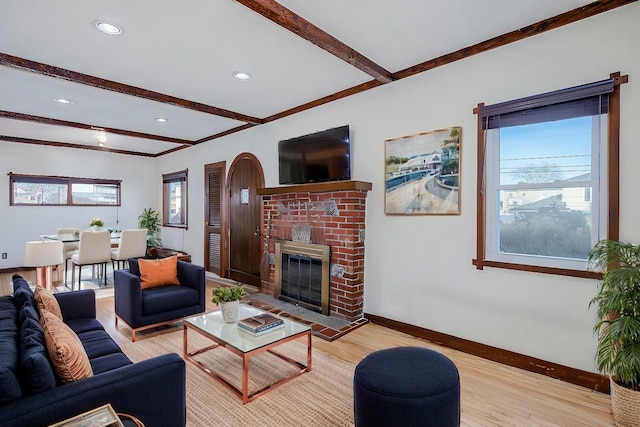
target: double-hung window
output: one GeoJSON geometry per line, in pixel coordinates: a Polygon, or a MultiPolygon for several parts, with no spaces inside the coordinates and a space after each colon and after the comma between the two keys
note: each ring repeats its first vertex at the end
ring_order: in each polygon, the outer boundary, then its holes
{"type": "Polygon", "coordinates": [[[187,186],[188,170],[180,171],[163,175],[163,226],[168,227],[187,228],[187,186]]]}
{"type": "Polygon", "coordinates": [[[592,246],[600,239],[618,237],[618,162],[619,84],[627,80],[616,74],[606,80],[488,106],[481,104],[477,108],[479,150],[478,173],[478,236],[476,266],[481,269],[487,266],[587,277],[592,277],[587,270],[587,256],[592,246]]]}

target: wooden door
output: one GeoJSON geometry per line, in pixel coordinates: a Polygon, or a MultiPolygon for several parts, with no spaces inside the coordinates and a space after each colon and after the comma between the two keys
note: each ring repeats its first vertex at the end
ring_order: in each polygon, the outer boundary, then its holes
{"type": "Polygon", "coordinates": [[[260,267],[263,253],[262,248],[262,196],[257,194],[257,189],[264,187],[264,178],[261,166],[256,157],[247,153],[243,153],[236,158],[230,168],[228,180],[229,209],[228,256],[229,262],[228,277],[234,280],[254,286],[260,287],[260,267]]]}
{"type": "Polygon", "coordinates": [[[223,258],[224,251],[223,248],[225,241],[223,238],[223,233],[225,221],[223,203],[224,205],[224,192],[225,162],[219,162],[213,164],[205,165],[205,195],[206,195],[205,208],[205,269],[220,276],[224,275],[223,267],[224,263],[223,258]]]}

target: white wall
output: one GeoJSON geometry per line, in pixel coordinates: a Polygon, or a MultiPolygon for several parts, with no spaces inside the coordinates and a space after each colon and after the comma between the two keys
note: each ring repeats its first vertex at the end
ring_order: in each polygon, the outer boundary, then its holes
{"type": "MultiPolygon", "coordinates": [[[[245,151],[256,155],[263,165],[267,186],[278,186],[277,141],[345,124],[351,125],[353,179],[374,183],[368,195],[365,280],[365,312],[374,314],[595,373],[593,360],[596,342],[592,332],[594,315],[587,306],[595,291],[596,281],[498,269],[476,270],[470,261],[475,257],[476,215],[476,117],[471,111],[479,102],[494,103],[604,79],[617,70],[629,75],[629,83],[622,86],[621,172],[621,239],[640,243],[640,227],[635,220],[640,206],[636,185],[640,180],[640,145],[636,139],[640,132],[640,62],[636,44],[640,37],[640,4],[633,4],[580,22],[292,116],[156,159],[154,182],[142,181],[140,198],[148,198],[147,189],[153,187],[155,200],[134,201],[133,215],[153,201],[161,208],[160,174],[189,168],[189,230],[162,229],[163,245],[188,251],[194,262],[203,264],[204,242],[204,164],[225,161],[228,167],[238,154],[245,151]],[[463,126],[462,147],[461,216],[384,216],[384,143],[386,139],[457,125],[463,126]]],[[[45,160],[30,168],[32,160],[5,167],[4,155],[6,144],[2,144],[0,165],[15,172],[78,175],[97,175],[82,160],[75,165],[50,171],[45,160]]],[[[48,231],[64,217],[60,216],[49,226],[21,226],[32,237],[48,231]]],[[[133,168],[105,169],[103,177],[130,178],[133,168]]],[[[5,213],[16,209],[1,206],[3,231],[28,214],[15,214],[6,222],[5,213]]],[[[135,158],[129,161],[142,164],[145,177],[154,171],[145,161],[135,158]]],[[[92,212],[76,216],[76,224],[96,215],[92,212]]],[[[8,197],[0,185],[0,200],[8,201],[8,197]]],[[[118,156],[113,159],[127,164],[126,157],[118,156]]],[[[95,158],[86,154],[79,152],[82,159],[95,158]]],[[[12,244],[22,243],[22,236],[12,244]]]]}
{"type": "Polygon", "coordinates": [[[55,234],[58,227],[74,227],[82,229],[88,228],[90,220],[97,217],[105,221],[105,227],[115,227],[117,214],[119,228],[137,228],[137,217],[144,207],[157,207],[156,188],[161,182],[155,171],[155,159],[143,157],[106,153],[97,153],[92,151],[11,143],[0,141],[0,173],[3,177],[5,184],[0,186],[0,252],[7,252],[8,256],[6,260],[0,259],[0,269],[23,266],[24,242],[38,239],[41,234],[55,234]],[[121,195],[122,199],[120,208],[109,206],[91,207],[41,206],[9,206],[9,172],[24,174],[66,176],[89,178],[122,179],[121,195]]]}
{"type": "MultiPolygon", "coordinates": [[[[629,82],[622,87],[621,207],[620,226],[622,240],[640,242],[640,228],[635,221],[640,203],[635,186],[639,181],[640,146],[636,137],[640,132],[640,61],[635,45],[640,38],[640,5],[634,4],[504,47],[283,119],[158,159],[158,170],[164,173],[189,167],[190,226],[183,247],[201,262],[203,255],[203,164],[225,160],[229,163],[242,151],[252,152],[262,161],[267,186],[277,186],[277,141],[344,124],[351,125],[353,179],[373,182],[373,190],[368,194],[365,281],[365,312],[393,319],[576,368],[594,372],[595,339],[592,333],[594,314],[587,309],[597,283],[591,280],[488,268],[483,271],[476,270],[470,261],[475,257],[476,215],[476,117],[471,110],[480,102],[490,104],[604,79],[617,70],[629,75],[629,82]],[[384,216],[384,143],[386,139],[457,125],[463,126],[461,196],[462,212],[461,216],[384,216]]],[[[169,234],[163,231],[165,243],[169,234]]]]}

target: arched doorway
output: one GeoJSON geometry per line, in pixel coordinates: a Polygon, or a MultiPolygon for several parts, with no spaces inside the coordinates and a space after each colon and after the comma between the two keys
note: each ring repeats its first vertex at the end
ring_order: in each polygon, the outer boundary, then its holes
{"type": "Polygon", "coordinates": [[[227,181],[228,213],[228,231],[227,236],[228,264],[227,277],[240,282],[259,287],[261,283],[260,268],[263,256],[262,210],[263,210],[262,196],[257,194],[257,189],[264,187],[264,174],[260,163],[256,157],[249,153],[242,153],[235,158],[230,167],[227,181]]]}

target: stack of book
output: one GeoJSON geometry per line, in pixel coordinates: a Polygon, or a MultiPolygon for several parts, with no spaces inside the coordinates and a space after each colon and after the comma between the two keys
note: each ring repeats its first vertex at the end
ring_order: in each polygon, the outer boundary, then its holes
{"type": "Polygon", "coordinates": [[[251,334],[255,336],[258,336],[284,327],[284,320],[267,313],[262,314],[242,319],[238,321],[238,326],[240,330],[251,334]]]}

